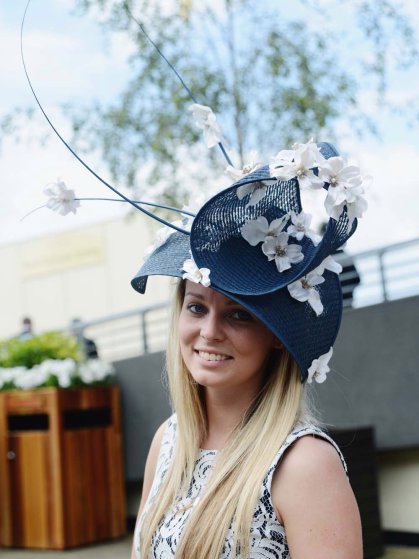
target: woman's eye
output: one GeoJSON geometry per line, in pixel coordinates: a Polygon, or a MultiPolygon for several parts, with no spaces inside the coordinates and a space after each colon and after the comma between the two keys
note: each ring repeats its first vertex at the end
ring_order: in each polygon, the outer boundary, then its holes
{"type": "Polygon", "coordinates": [[[231,317],[236,320],[240,321],[247,322],[251,321],[253,318],[251,314],[244,310],[238,309],[231,313],[231,317]]]}
{"type": "Polygon", "coordinates": [[[199,304],[193,303],[187,305],[187,309],[194,314],[202,314],[205,310],[203,306],[199,304]]]}

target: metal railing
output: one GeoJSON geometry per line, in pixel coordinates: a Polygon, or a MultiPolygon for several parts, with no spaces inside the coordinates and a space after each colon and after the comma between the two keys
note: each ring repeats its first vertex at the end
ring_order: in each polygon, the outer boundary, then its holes
{"type": "Polygon", "coordinates": [[[399,243],[353,255],[354,262],[360,276],[361,281],[354,294],[354,307],[361,307],[407,297],[419,294],[419,238],[410,241],[399,243]]]}
{"type": "MultiPolygon", "coordinates": [[[[419,239],[396,244],[351,255],[334,255],[345,267],[350,259],[354,262],[356,270],[343,271],[340,278],[343,283],[344,306],[358,308],[419,294],[419,239]],[[359,275],[360,283],[355,288],[349,284],[359,275]],[[345,294],[350,296],[345,300],[345,294]]],[[[85,335],[95,341],[99,349],[99,354],[101,358],[111,361],[137,356],[142,354],[161,350],[165,348],[168,331],[170,303],[165,301],[160,303],[125,312],[110,315],[84,324],[85,335]]]]}

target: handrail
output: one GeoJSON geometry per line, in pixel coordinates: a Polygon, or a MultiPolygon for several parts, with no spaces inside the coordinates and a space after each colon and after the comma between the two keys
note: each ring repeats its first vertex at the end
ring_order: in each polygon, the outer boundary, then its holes
{"type": "MultiPolygon", "coordinates": [[[[354,263],[356,270],[344,271],[340,277],[345,283],[343,287],[345,313],[350,307],[357,308],[377,304],[396,299],[419,294],[419,238],[353,254],[346,253],[334,256],[339,260],[343,259],[354,263]],[[359,275],[360,283],[354,287],[346,282],[355,278],[359,275]],[[402,255],[402,259],[396,259],[402,255]]],[[[123,312],[115,313],[80,324],[88,337],[92,337],[98,344],[100,357],[111,360],[121,359],[164,349],[168,332],[168,315],[169,301],[164,301],[123,312]]]]}

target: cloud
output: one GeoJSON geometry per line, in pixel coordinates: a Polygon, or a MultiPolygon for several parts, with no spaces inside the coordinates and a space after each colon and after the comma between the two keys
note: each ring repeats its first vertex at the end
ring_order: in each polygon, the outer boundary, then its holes
{"type": "MultiPolygon", "coordinates": [[[[119,93],[129,77],[129,68],[127,59],[134,49],[132,41],[123,34],[113,34],[106,42],[103,33],[96,21],[86,17],[73,17],[63,14],[63,21],[59,22],[45,18],[40,27],[35,24],[28,25],[24,34],[24,54],[30,76],[34,86],[44,103],[87,102],[94,98],[105,101],[113,98],[119,93]]],[[[0,111],[5,112],[17,104],[28,104],[32,101],[28,86],[25,82],[23,67],[20,55],[19,19],[15,13],[15,20],[8,24],[5,19],[0,24],[0,52],[9,54],[0,57],[0,74],[8,77],[2,84],[0,111]]]]}

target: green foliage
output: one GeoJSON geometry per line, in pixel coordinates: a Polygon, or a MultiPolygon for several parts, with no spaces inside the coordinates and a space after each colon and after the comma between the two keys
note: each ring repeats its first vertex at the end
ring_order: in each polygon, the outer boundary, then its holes
{"type": "Polygon", "coordinates": [[[76,361],[80,360],[80,352],[76,340],[58,332],[49,332],[44,334],[38,335],[24,341],[15,338],[5,341],[0,342],[0,367],[7,368],[22,366],[29,369],[39,364],[48,359],[63,359],[70,358],[76,361]]]}
{"type": "Polygon", "coordinates": [[[146,189],[137,184],[153,185],[166,179],[162,197],[183,198],[182,183],[189,160],[177,146],[189,146],[189,158],[202,161],[201,170],[213,167],[217,150],[197,154],[190,148],[201,136],[186,109],[191,100],[174,75],[143,35],[130,13],[139,18],[150,35],[181,74],[199,103],[211,106],[217,115],[228,142],[234,152],[236,166],[244,165],[249,150],[258,150],[260,160],[265,160],[292,141],[305,141],[312,137],[333,139],[334,122],[346,119],[356,129],[374,131],[374,123],[358,109],[358,96],[363,86],[366,71],[380,96],[385,91],[386,75],[393,63],[391,52],[403,47],[404,59],[394,63],[407,66],[417,61],[416,36],[402,8],[393,1],[358,0],[329,3],[330,10],[308,0],[292,3],[305,7],[305,17],[298,8],[291,12],[277,2],[270,1],[222,0],[214,4],[181,0],[168,3],[163,0],[79,0],[78,6],[83,11],[98,9],[108,29],[126,32],[137,45],[137,52],[131,59],[132,78],[118,100],[109,107],[94,106],[73,114],[75,140],[81,140],[88,150],[98,150],[108,163],[114,180],[137,188],[141,197],[146,189]],[[340,16],[341,9],[351,14],[352,21],[343,21],[343,27],[350,26],[364,43],[363,48],[352,48],[348,63],[348,51],[341,57],[342,34],[335,32],[331,9],[340,16]],[[312,25],[314,16],[322,25],[312,25]],[[149,171],[143,171],[147,162],[149,171]]]}
{"type": "MultiPolygon", "coordinates": [[[[384,109],[388,75],[391,71],[409,68],[418,62],[417,35],[401,4],[394,0],[343,0],[325,3],[301,0],[288,4],[267,0],[223,0],[205,3],[188,0],[77,0],[76,7],[81,15],[92,9],[108,31],[124,33],[134,42],[137,51],[130,57],[131,78],[121,91],[120,97],[106,107],[98,103],[83,108],[66,105],[63,109],[73,124],[73,140],[79,153],[97,151],[107,163],[114,182],[133,188],[138,196],[179,204],[185,197],[185,182],[201,184],[221,168],[219,151],[196,147],[202,144],[201,133],[195,126],[187,109],[192,100],[172,72],[140,30],[137,18],[187,83],[197,102],[211,107],[217,115],[237,168],[246,163],[249,151],[258,150],[258,160],[265,161],[292,141],[307,141],[310,137],[333,140],[335,124],[345,122],[358,132],[375,131],[375,122],[361,111],[358,103],[361,92],[376,93],[379,106],[384,109]]],[[[14,132],[13,122],[6,118],[2,124],[4,129],[14,132]]]]}

